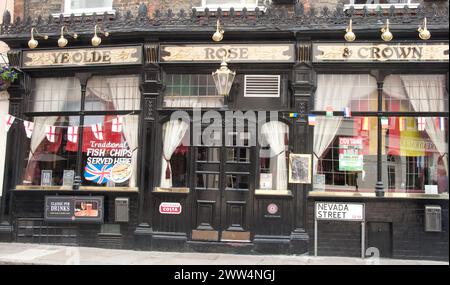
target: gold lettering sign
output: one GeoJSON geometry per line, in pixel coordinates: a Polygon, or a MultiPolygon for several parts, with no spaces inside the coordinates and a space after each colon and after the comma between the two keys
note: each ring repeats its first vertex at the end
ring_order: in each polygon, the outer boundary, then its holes
{"type": "Polygon", "coordinates": [[[142,63],[142,46],[130,46],[128,47],[116,47],[73,49],[26,51],[23,52],[23,61],[22,68],[28,68],[53,67],[81,66],[92,65],[113,65],[136,64],[142,63]]]}
{"type": "Polygon", "coordinates": [[[387,62],[391,61],[412,62],[430,61],[434,62],[445,61],[449,61],[449,47],[448,43],[444,44],[426,44],[422,43],[418,44],[351,44],[347,43],[345,44],[314,44],[314,62],[387,62]]]}
{"type": "Polygon", "coordinates": [[[197,61],[212,62],[210,61],[219,62],[228,52],[230,62],[262,62],[292,62],[295,60],[294,53],[294,44],[252,44],[244,45],[240,44],[216,45],[202,45],[165,45],[161,46],[161,62],[188,62],[197,61]]]}

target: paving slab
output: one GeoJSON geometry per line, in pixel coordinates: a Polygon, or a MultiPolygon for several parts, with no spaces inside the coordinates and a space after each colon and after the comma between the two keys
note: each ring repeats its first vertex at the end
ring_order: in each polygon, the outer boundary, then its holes
{"type": "Polygon", "coordinates": [[[141,251],[97,248],[31,244],[11,243],[0,243],[0,264],[24,264],[67,265],[159,265],[380,265],[449,265],[448,262],[425,260],[404,260],[380,258],[366,258],[366,259],[347,257],[327,257],[321,256],[317,257],[305,255],[247,255],[216,253],[169,252],[153,251],[141,251]]]}

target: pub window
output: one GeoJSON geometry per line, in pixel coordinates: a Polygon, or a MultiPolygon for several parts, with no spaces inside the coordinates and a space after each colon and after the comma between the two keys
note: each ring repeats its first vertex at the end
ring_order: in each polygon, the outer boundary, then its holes
{"type": "Polygon", "coordinates": [[[350,0],[347,2],[349,3],[344,6],[344,9],[348,9],[352,6],[356,9],[362,9],[366,6],[369,9],[375,9],[380,6],[381,7],[386,9],[387,8],[391,7],[392,5],[396,8],[405,8],[403,7],[407,6],[410,8],[417,8],[419,5],[418,1],[412,0],[350,0]]]}
{"type": "Polygon", "coordinates": [[[94,76],[88,80],[86,91],[83,101],[79,80],[73,77],[51,78],[40,78],[32,80],[32,91],[29,98],[27,112],[34,126],[31,136],[26,142],[27,152],[23,175],[23,186],[38,185],[47,186],[67,186],[67,177],[82,176],[82,186],[137,187],[136,173],[137,169],[138,128],[139,94],[139,78],[135,76],[94,76]],[[78,168],[82,168],[82,173],[76,173],[78,168]]]}
{"type": "Polygon", "coordinates": [[[187,166],[190,141],[189,140],[189,124],[181,120],[170,120],[163,125],[162,132],[162,137],[163,141],[162,148],[161,171],[160,188],[187,187],[187,166]]]}
{"type": "Polygon", "coordinates": [[[64,3],[64,13],[87,13],[111,11],[112,9],[113,0],[65,0],[64,3]]]}
{"type": "Polygon", "coordinates": [[[390,75],[384,79],[382,96],[379,102],[372,100],[363,103],[362,98],[371,98],[366,94],[377,94],[375,79],[370,79],[370,84],[360,84],[367,81],[354,80],[366,75],[347,75],[319,74],[318,79],[318,87],[315,96],[315,107],[317,115],[314,131],[314,168],[313,172],[317,179],[314,188],[329,191],[348,191],[373,192],[377,181],[377,157],[378,153],[377,142],[381,136],[382,181],[386,191],[397,192],[435,194],[448,192],[448,119],[445,114],[448,110],[448,94],[445,87],[445,75],[390,75]],[[342,109],[350,106],[353,114],[349,117],[343,117],[342,109]],[[380,103],[387,115],[375,112],[380,103]],[[378,120],[380,120],[382,127],[378,134],[378,120]],[[353,82],[353,88],[349,88],[348,82],[353,82]],[[326,115],[324,111],[335,111],[326,115]]]}
{"type": "Polygon", "coordinates": [[[260,189],[269,190],[288,190],[288,163],[289,127],[287,124],[277,121],[270,121],[261,126],[260,161],[260,189]]]}
{"type": "Polygon", "coordinates": [[[184,108],[197,107],[214,108],[223,106],[224,102],[223,96],[218,95],[213,78],[211,74],[167,74],[165,80],[165,86],[166,86],[164,94],[163,107],[172,108],[184,108]]]}
{"type": "Polygon", "coordinates": [[[221,0],[202,0],[202,6],[200,7],[195,7],[201,10],[205,8],[207,8],[212,11],[218,10],[216,9],[220,7],[223,10],[228,10],[232,7],[236,10],[240,10],[245,7],[249,10],[251,10],[255,9],[258,5],[258,0],[229,0],[225,1],[221,0]]]}

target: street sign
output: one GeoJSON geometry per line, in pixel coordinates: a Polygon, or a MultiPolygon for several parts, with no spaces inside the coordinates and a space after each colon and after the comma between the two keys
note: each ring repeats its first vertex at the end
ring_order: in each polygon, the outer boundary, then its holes
{"type": "Polygon", "coordinates": [[[180,203],[162,202],[159,207],[159,212],[162,214],[181,214],[182,208],[181,204],[180,203]]]}

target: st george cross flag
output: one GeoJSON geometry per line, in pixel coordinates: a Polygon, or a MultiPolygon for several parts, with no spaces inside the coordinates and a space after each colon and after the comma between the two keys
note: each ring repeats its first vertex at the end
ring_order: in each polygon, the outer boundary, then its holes
{"type": "Polygon", "coordinates": [[[54,126],[46,126],[45,131],[46,136],[47,140],[53,143],[56,141],[56,127],[54,126]]]}
{"type": "Polygon", "coordinates": [[[116,132],[118,133],[122,132],[123,124],[123,117],[119,116],[118,116],[112,120],[112,132],[116,132]]]}
{"type": "Polygon", "coordinates": [[[4,120],[5,118],[5,130],[8,132],[13,123],[15,119],[15,117],[11,115],[7,114],[9,115],[5,115],[4,120]]]}
{"type": "Polygon", "coordinates": [[[421,117],[417,118],[417,126],[419,131],[424,131],[425,129],[425,119],[424,117],[421,117]]]}
{"type": "Polygon", "coordinates": [[[28,138],[31,138],[33,131],[34,127],[34,123],[29,121],[24,121],[23,124],[24,122],[25,131],[28,138]]]}
{"type": "Polygon", "coordinates": [[[85,168],[84,175],[85,179],[87,180],[92,181],[98,184],[102,184],[108,182],[110,179],[110,174],[112,166],[113,165],[107,164],[87,164],[85,168]]]}
{"type": "Polygon", "coordinates": [[[97,140],[103,140],[103,135],[102,124],[100,123],[96,124],[95,124],[91,126],[92,131],[94,135],[97,140]]]}
{"type": "Polygon", "coordinates": [[[73,143],[77,143],[78,139],[78,126],[70,126],[69,125],[67,134],[68,138],[68,141],[73,143]]]}

